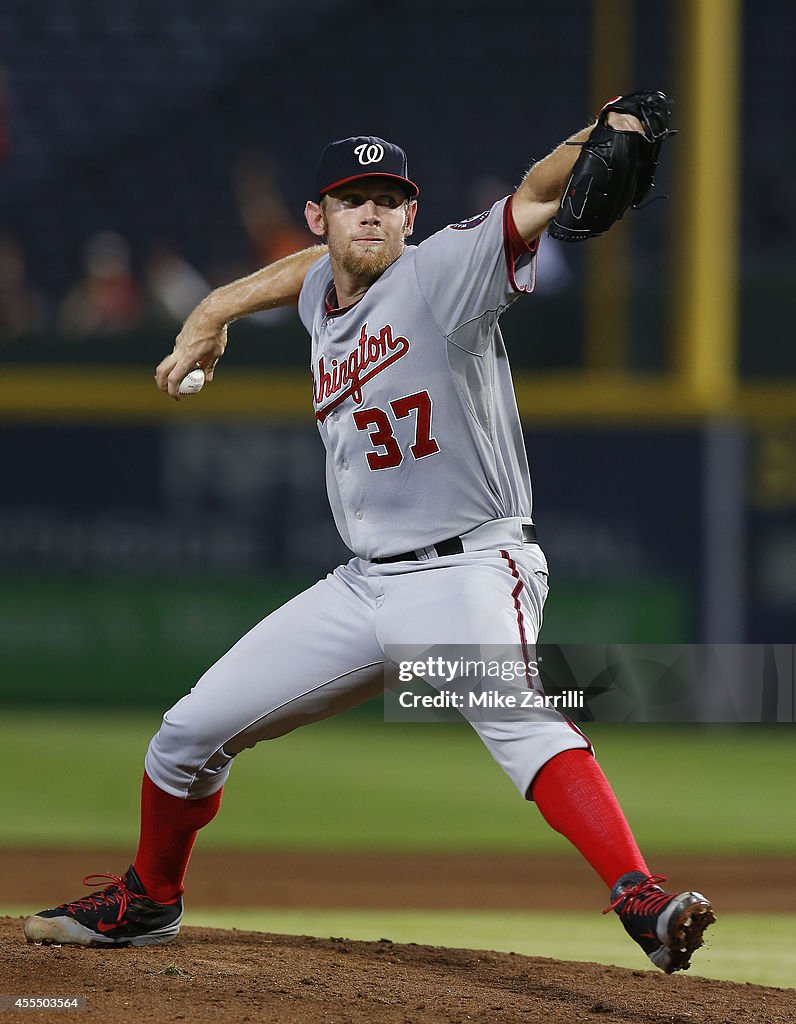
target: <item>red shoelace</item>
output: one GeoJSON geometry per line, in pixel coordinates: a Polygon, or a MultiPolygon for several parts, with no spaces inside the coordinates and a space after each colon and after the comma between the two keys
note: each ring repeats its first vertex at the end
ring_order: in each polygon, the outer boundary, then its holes
{"type": "Polygon", "coordinates": [[[655,892],[649,891],[667,879],[663,875],[651,875],[627,889],[608,906],[601,913],[606,914],[615,909],[621,902],[625,901],[619,912],[620,916],[628,912],[640,914],[655,914],[662,910],[671,899],[671,895],[664,892],[655,892]]]}
{"type": "Polygon", "coordinates": [[[117,921],[121,921],[130,899],[131,894],[127,888],[122,878],[110,873],[98,873],[85,876],[83,880],[83,885],[92,886],[98,884],[97,880],[110,880],[113,884],[101,892],[95,893],[63,906],[68,910],[99,910],[106,906],[112,906],[118,903],[119,909],[117,916],[117,921]]]}

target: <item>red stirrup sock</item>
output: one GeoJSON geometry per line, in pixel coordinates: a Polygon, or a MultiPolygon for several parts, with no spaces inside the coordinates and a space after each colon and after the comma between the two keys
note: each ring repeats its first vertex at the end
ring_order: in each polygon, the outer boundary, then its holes
{"type": "Polygon", "coordinates": [[[576,847],[610,888],[622,874],[633,871],[650,874],[619,804],[602,770],[591,753],[583,749],[570,749],[556,755],[541,768],[532,785],[532,797],[548,824],[564,836],[576,847]]]}
{"type": "Polygon", "coordinates": [[[197,832],[215,817],[221,803],[222,789],[208,797],[197,799],[184,799],[172,796],[157,787],[145,772],[143,780],[141,799],[141,825],[139,845],[133,866],[147,895],[157,903],[174,903],[183,893],[183,882],[197,832]]]}

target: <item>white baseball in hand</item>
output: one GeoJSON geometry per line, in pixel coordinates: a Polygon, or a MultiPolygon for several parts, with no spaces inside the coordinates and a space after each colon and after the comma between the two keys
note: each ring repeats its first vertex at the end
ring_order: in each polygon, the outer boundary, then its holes
{"type": "Polygon", "coordinates": [[[178,391],[180,395],[189,395],[197,393],[201,390],[205,383],[206,378],[203,368],[196,368],[187,374],[180,383],[178,391]]]}

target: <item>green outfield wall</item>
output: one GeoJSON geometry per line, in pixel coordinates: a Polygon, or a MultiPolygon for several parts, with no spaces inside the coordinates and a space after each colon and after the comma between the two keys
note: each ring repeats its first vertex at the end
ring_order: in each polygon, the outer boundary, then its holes
{"type": "MultiPolygon", "coordinates": [[[[168,706],[191,687],[197,678],[259,620],[311,583],[315,579],[277,576],[222,579],[38,578],[26,576],[0,583],[0,703],[7,705],[64,706],[168,706]]],[[[549,643],[599,643],[608,635],[617,643],[675,643],[688,635],[688,594],[677,582],[659,581],[561,584],[548,600],[542,640],[549,643]]]]}

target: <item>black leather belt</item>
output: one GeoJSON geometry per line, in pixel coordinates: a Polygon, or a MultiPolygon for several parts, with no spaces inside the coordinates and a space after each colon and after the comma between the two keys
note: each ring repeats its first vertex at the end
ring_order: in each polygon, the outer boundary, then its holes
{"type": "MultiPolygon", "coordinates": [[[[454,537],[437,543],[429,548],[410,551],[387,557],[375,557],[370,560],[375,563],[380,564],[411,560],[419,560],[429,551],[438,557],[464,553],[464,545],[461,537],[454,537]]],[[[537,532],[534,524],[523,524],[522,529],[523,543],[537,543],[537,532]]]]}

